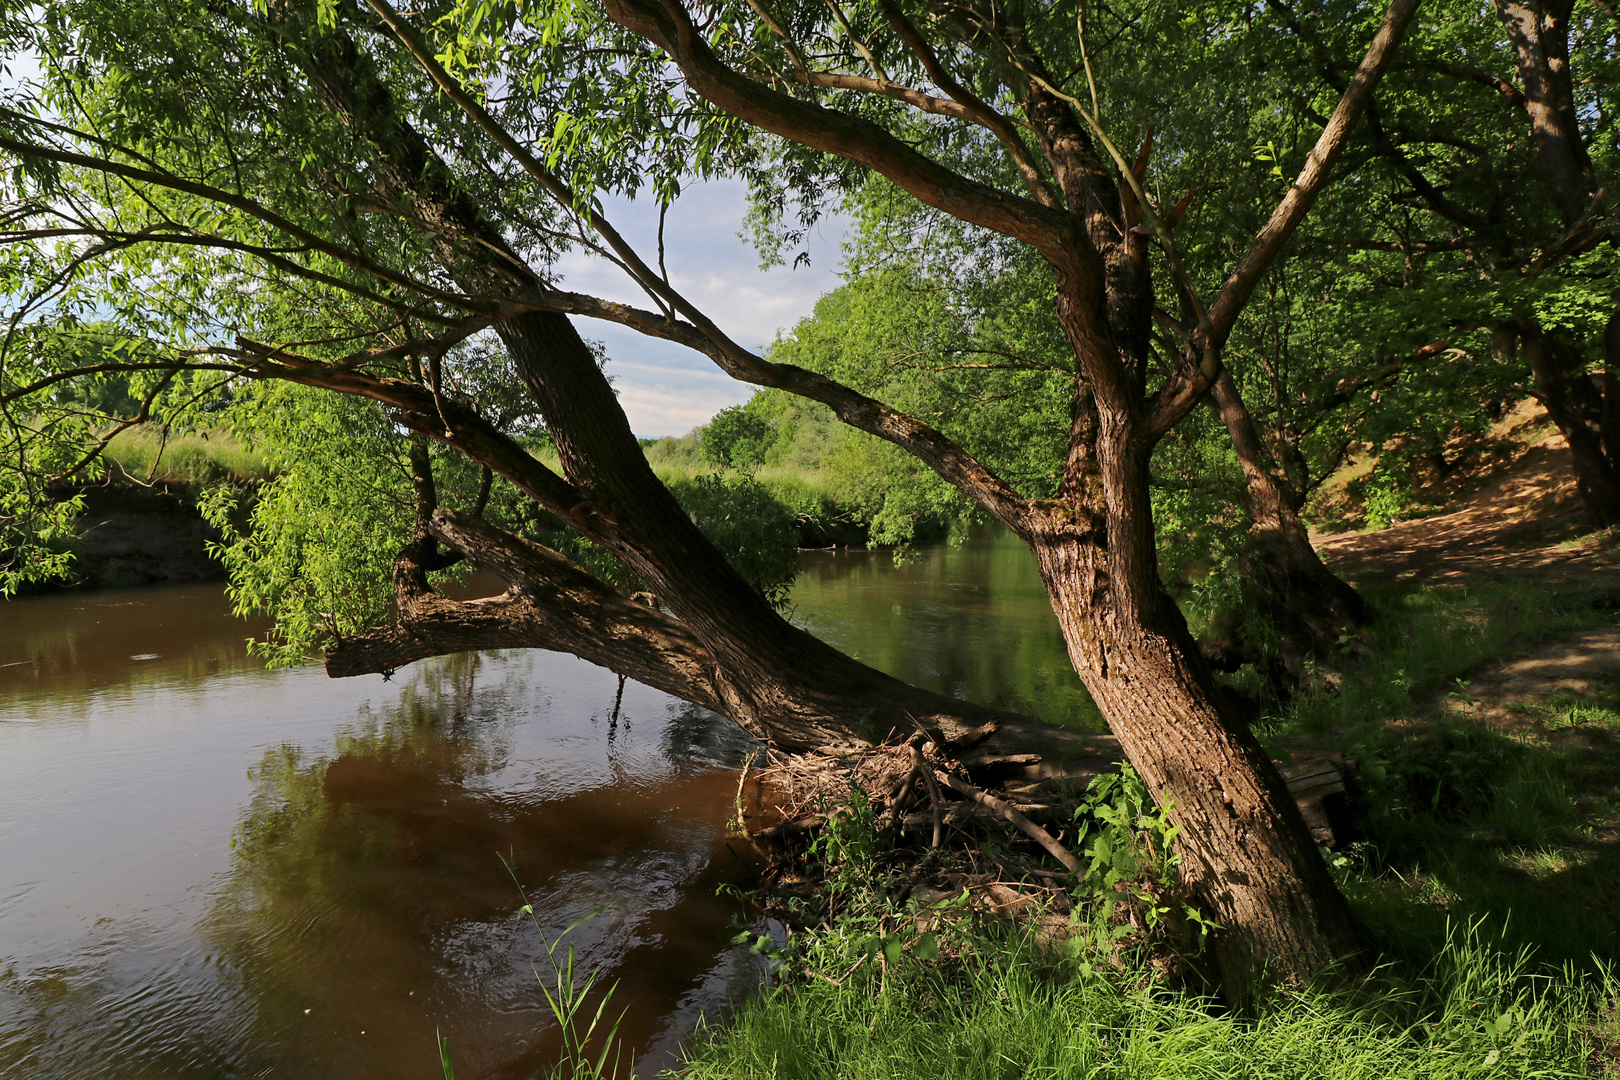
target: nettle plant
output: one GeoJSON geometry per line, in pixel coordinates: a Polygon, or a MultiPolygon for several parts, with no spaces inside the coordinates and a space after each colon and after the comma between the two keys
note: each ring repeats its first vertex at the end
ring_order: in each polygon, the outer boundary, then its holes
{"type": "Polygon", "coordinates": [[[1126,763],[1116,772],[1095,777],[1074,813],[1078,829],[1075,846],[1086,861],[1080,879],[1080,894],[1089,895],[1096,929],[1108,940],[1118,941],[1138,933],[1155,934],[1184,927],[1195,951],[1200,951],[1216,924],[1180,894],[1174,843],[1181,828],[1172,822],[1173,802],[1170,798],[1156,805],[1139,775],[1126,763]]]}

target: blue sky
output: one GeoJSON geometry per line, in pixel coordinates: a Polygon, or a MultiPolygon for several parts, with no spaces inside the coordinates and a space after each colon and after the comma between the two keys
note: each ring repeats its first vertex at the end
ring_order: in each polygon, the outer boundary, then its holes
{"type": "MultiPolygon", "coordinates": [[[[759,269],[759,256],[739,234],[746,209],[746,189],[741,182],[724,181],[689,187],[671,208],[665,226],[666,261],[671,283],[741,345],[758,349],[768,345],[779,329],[789,328],[809,313],[820,296],[840,284],[836,275],[841,253],[843,220],[827,219],[809,241],[810,266],[759,269]]],[[[706,357],[676,345],[646,337],[611,323],[583,318],[574,320],[585,337],[606,342],[611,374],[633,429],[640,436],[681,435],[704,422],[718,410],[747,400],[753,390],[723,375],[706,357]]],[[[563,287],[648,308],[650,302],[615,265],[583,253],[562,258],[557,267],[563,287]]],[[[606,215],[651,264],[656,261],[657,205],[651,198],[632,202],[614,199],[605,204],[606,215]]]]}

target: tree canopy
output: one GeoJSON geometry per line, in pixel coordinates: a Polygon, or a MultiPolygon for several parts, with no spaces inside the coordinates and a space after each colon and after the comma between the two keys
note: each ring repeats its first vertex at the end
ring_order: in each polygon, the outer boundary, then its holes
{"type": "MultiPolygon", "coordinates": [[[[243,600],[280,606],[288,650],[323,641],[333,674],[386,671],[424,656],[501,644],[564,648],[720,712],[785,747],[908,734],[918,722],[942,745],[1042,737],[1027,722],[906,688],[832,650],[779,617],[784,562],[747,564],[765,516],[747,477],[701,483],[683,502],[653,475],[594,352],[567,317],[607,320],[700,351],[731,377],[830,410],[918,506],[972,505],[1012,529],[1034,552],[1077,669],[1154,797],[1176,815],[1185,871],[1224,928],[1217,963],[1240,997],[1266,955],[1278,971],[1309,971],[1354,956],[1361,939],[1273,768],[1206,661],[1160,576],[1165,531],[1201,537],[1247,525],[1242,566],[1300,662],[1362,618],[1359,598],[1320,563],[1298,515],[1311,486],[1352,441],[1387,442],[1391,415],[1466,423],[1521,361],[1576,448],[1590,505],[1604,519],[1619,413],[1582,358],[1614,323],[1605,194],[1612,15],[1498,0],[1490,23],[1475,6],[1338,0],[1313,10],[1144,0],[1129,4],[831,3],[461,0],[399,13],[386,0],[129,5],[76,0],[2,9],[10,56],[39,58],[41,77],[12,86],[1,114],[10,320],[0,378],[8,461],[0,509],[8,548],[36,551],[71,521],[48,484],[94,466],[95,450],[127,424],[223,408],[287,456],[255,531],[231,555],[243,600]],[[670,283],[664,251],[637,252],[602,214],[604,194],[649,196],[678,211],[681,185],[720,174],[745,178],[766,254],[786,260],[806,227],[835,206],[855,215],[848,284],[764,356],[741,347],[670,283]],[[609,259],[648,297],[641,307],[569,290],[556,260],[577,249],[609,259]],[[502,598],[456,602],[435,584],[462,560],[497,571],[512,587],[502,598]],[[1403,414],[1368,408],[1388,388],[1403,414]]],[[[728,465],[765,438],[744,410],[724,417],[710,447],[728,465]]]]}

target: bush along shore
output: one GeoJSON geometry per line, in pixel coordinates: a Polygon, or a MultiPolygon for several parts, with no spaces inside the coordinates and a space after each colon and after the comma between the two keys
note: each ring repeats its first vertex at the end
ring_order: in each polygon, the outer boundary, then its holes
{"type": "Polygon", "coordinates": [[[1620,666],[1554,693],[1481,712],[1475,687],[1501,664],[1557,666],[1569,636],[1620,644],[1613,598],[1599,589],[1519,585],[1440,590],[1393,586],[1373,594],[1382,615],[1367,646],[1344,660],[1333,682],[1256,722],[1382,961],[1370,982],[1273,985],[1264,1001],[1223,1003],[1206,979],[1204,954],[1219,931],[1178,888],[1169,814],[1153,804],[1104,736],[1064,761],[991,757],[922,731],[885,747],[830,746],[811,754],[752,761],[739,787],[738,824],[769,857],[768,883],[752,898],[774,932],[738,929],[738,940],[775,961],[767,988],[689,1043],[684,1075],[703,1078],[1122,1077],[1620,1077],[1620,802],[1620,666]]]}
{"type": "MultiPolygon", "coordinates": [[[[51,494],[59,501],[82,498],[75,538],[65,546],[72,557],[69,571],[57,580],[32,588],[117,587],[225,579],[225,569],[208,547],[222,538],[197,509],[207,489],[223,484],[234,488],[241,527],[248,525],[256,492],[276,474],[264,456],[225,430],[208,429],[168,434],[145,424],[120,433],[107,447],[99,476],[56,486],[51,494]]],[[[842,474],[822,470],[819,460],[769,465],[703,452],[705,428],[683,437],[643,440],[656,471],[677,497],[735,559],[783,563],[793,550],[937,541],[948,535],[952,518],[928,508],[908,507],[876,482],[863,485],[842,474]],[[892,518],[888,534],[874,537],[874,519],[892,518]]],[[[531,532],[582,557],[562,521],[542,519],[531,523],[531,532]]],[[[787,571],[750,567],[750,579],[787,571]]]]}

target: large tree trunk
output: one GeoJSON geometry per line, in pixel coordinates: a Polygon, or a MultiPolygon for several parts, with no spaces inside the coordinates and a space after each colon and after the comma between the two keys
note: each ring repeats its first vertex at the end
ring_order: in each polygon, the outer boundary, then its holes
{"type": "Polygon", "coordinates": [[[1228,433],[1245,476],[1243,504],[1251,522],[1247,549],[1242,555],[1240,569],[1281,638],[1284,667],[1293,683],[1304,677],[1308,659],[1330,657],[1345,635],[1363,627],[1368,612],[1357,591],[1327,568],[1310,542],[1308,530],[1300,517],[1301,495],[1269,458],[1252,419],[1229,373],[1223,371],[1211,388],[1211,400],[1228,433]]]}
{"type": "Polygon", "coordinates": [[[1605,338],[1606,372],[1601,389],[1586,371],[1575,345],[1557,335],[1548,333],[1531,317],[1514,324],[1533,379],[1536,396],[1567,440],[1573,456],[1578,490],[1592,525],[1602,528],[1620,524],[1620,449],[1611,440],[1617,427],[1613,380],[1607,374],[1620,366],[1620,347],[1620,326],[1620,315],[1611,318],[1605,338]]]}
{"type": "Polygon", "coordinates": [[[1568,43],[1573,0],[1495,0],[1495,9],[1513,47],[1524,92],[1524,108],[1529,118],[1541,172],[1555,199],[1560,216],[1567,224],[1584,213],[1595,189],[1590,158],[1582,139],[1570,68],[1568,43]]]}
{"type": "Polygon", "coordinates": [[[1102,463],[1100,503],[1070,515],[1049,514],[1031,519],[1025,535],[1037,559],[1073,661],[1131,761],[1160,805],[1172,806],[1184,879],[1207,906],[1206,915],[1219,923],[1213,954],[1223,990],[1235,1001],[1249,1000],[1263,979],[1316,972],[1335,962],[1354,970],[1365,944],[1359,926],[1330,876],[1302,817],[1265,752],[1217,686],[1175,604],[1161,587],[1155,562],[1145,463],[1122,456],[1102,463]]]}
{"type": "MultiPolygon", "coordinates": [[[[1531,124],[1537,163],[1567,233],[1550,244],[1543,240],[1538,261],[1560,258],[1589,247],[1610,233],[1599,211],[1605,192],[1598,184],[1582,134],[1570,67],[1569,36],[1573,0],[1495,0],[1496,11],[1512,45],[1524,91],[1524,108],[1531,124]]],[[[1574,344],[1556,332],[1549,333],[1534,316],[1524,312],[1516,322],[1497,330],[1517,334],[1532,374],[1536,395],[1568,441],[1574,460],[1578,488],[1592,525],[1604,527],[1620,524],[1620,420],[1613,379],[1606,375],[1620,366],[1620,312],[1610,320],[1603,342],[1606,374],[1601,387],[1588,375],[1574,344]]]]}
{"type": "Polygon", "coordinates": [[[724,714],[772,746],[792,751],[885,736],[881,720],[909,735],[918,724],[950,743],[983,740],[989,753],[1037,753],[1054,762],[1092,758],[1099,752],[1098,740],[1017,714],[956,700],[906,684],[834,652],[834,663],[803,671],[775,669],[773,660],[748,654],[745,640],[728,641],[735,655],[723,663],[687,623],[658,608],[626,596],[558,553],[466,513],[440,508],[432,513],[425,530],[432,540],[501,577],[510,587],[501,595],[469,601],[457,601],[432,590],[424,576],[432,557],[419,542],[408,546],[396,562],[394,580],[398,619],[394,625],[338,641],[327,654],[327,671],[335,678],[390,671],[424,658],[469,650],[528,647],[569,653],[664,692],[724,714]],[[764,705],[755,704],[761,684],[773,688],[764,705]]]}
{"type": "MultiPolygon", "coordinates": [[[[986,726],[999,725],[996,746],[1086,757],[1090,747],[1034,720],[923,691],[852,659],[779,616],[710,543],[653,472],[606,377],[567,316],[534,310],[502,321],[495,327],[555,441],[566,483],[522,452],[453,430],[464,422],[443,406],[402,417],[420,431],[446,441],[504,476],[580,532],[618,557],[651,589],[668,613],[626,609],[627,600],[554,553],[441,512],[433,516],[432,535],[507,576],[516,592],[505,598],[463,606],[431,594],[404,568],[400,626],[337,644],[328,662],[333,675],[385,670],[423,657],[465,648],[528,645],[571,652],[691,701],[716,709],[771,745],[798,750],[853,739],[875,742],[912,733],[920,723],[950,742],[982,739],[986,726]]],[[[445,166],[402,117],[364,55],[341,35],[327,34],[302,55],[304,69],[337,113],[375,146],[380,201],[418,220],[433,234],[438,261],[462,289],[475,296],[517,298],[542,294],[549,288],[454,185],[445,166]]]]}

